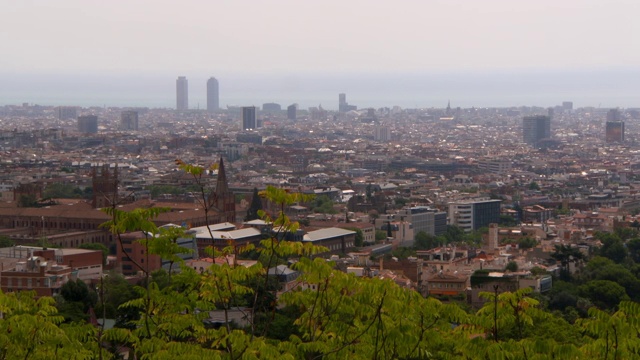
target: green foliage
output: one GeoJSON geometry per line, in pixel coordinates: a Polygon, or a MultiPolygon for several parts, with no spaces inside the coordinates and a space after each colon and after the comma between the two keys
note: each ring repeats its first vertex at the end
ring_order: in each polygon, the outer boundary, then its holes
{"type": "Polygon", "coordinates": [[[615,282],[607,280],[593,280],[579,287],[580,294],[589,299],[597,306],[602,309],[608,309],[616,307],[622,300],[630,300],[624,288],[615,282]]]}
{"type": "Polygon", "coordinates": [[[533,248],[538,245],[538,241],[530,237],[525,237],[523,238],[518,240],[518,245],[520,249],[528,249],[533,248]]]}
{"type": "Polygon", "coordinates": [[[375,233],[375,238],[376,242],[382,241],[386,239],[387,237],[387,232],[382,230],[376,230],[375,233]]]}
{"type": "Polygon", "coordinates": [[[419,231],[415,236],[414,247],[418,250],[427,250],[435,248],[441,245],[441,244],[438,238],[423,231],[419,231]]]}
{"type": "Polygon", "coordinates": [[[49,297],[44,297],[34,300],[34,292],[25,292],[4,294],[0,292],[0,311],[2,315],[0,319],[0,358],[7,359],[44,359],[59,358],[92,359],[93,355],[99,353],[96,343],[91,342],[91,338],[95,335],[95,329],[90,325],[85,325],[77,323],[72,326],[62,326],[65,317],[58,315],[54,299],[49,297]]]}
{"type": "Polygon", "coordinates": [[[184,228],[176,226],[164,227],[158,228],[153,237],[149,237],[140,240],[140,243],[144,245],[148,250],[148,252],[159,256],[163,259],[169,262],[169,273],[176,269],[175,264],[180,265],[184,263],[184,260],[178,255],[181,254],[190,253],[192,250],[178,245],[178,240],[181,239],[190,237],[185,232],[184,228]]]}
{"type": "Polygon", "coordinates": [[[547,275],[548,273],[546,270],[537,266],[534,266],[534,267],[530,269],[531,274],[535,276],[542,275],[547,275]]]}
{"type": "Polygon", "coordinates": [[[330,214],[336,214],[337,212],[334,207],[334,203],[327,195],[322,195],[315,198],[312,205],[313,212],[317,213],[330,214]]]}
{"type": "Polygon", "coordinates": [[[269,314],[258,314],[255,319],[256,323],[256,333],[264,333],[266,338],[281,341],[286,341],[293,335],[300,336],[300,334],[297,330],[297,326],[295,324],[296,319],[301,315],[299,309],[293,306],[288,306],[281,309],[276,309],[273,313],[273,319],[267,328],[265,325],[268,324],[268,318],[269,314]]]}
{"type": "Polygon", "coordinates": [[[616,359],[626,359],[637,358],[640,354],[640,341],[637,335],[637,331],[640,318],[640,307],[638,303],[634,302],[623,301],[620,305],[620,310],[612,314],[603,311],[596,308],[590,308],[588,318],[578,320],[576,325],[584,330],[586,336],[590,339],[582,349],[583,356],[589,358],[616,359]]]}
{"type": "Polygon", "coordinates": [[[640,237],[635,237],[626,242],[626,246],[629,252],[629,255],[634,262],[636,263],[640,263],[640,237]]]}
{"type": "Polygon", "coordinates": [[[518,221],[517,223],[516,219],[509,215],[503,214],[502,213],[499,217],[499,224],[500,226],[511,227],[516,226],[518,225],[518,221]]]}
{"type": "Polygon", "coordinates": [[[444,240],[444,244],[447,244],[455,242],[465,242],[467,238],[467,237],[464,231],[459,227],[455,225],[447,225],[445,233],[443,235],[444,240]]]}
{"type": "Polygon", "coordinates": [[[18,200],[18,203],[19,207],[34,207],[38,206],[38,202],[36,196],[32,194],[21,194],[18,200]]]}
{"type": "Polygon", "coordinates": [[[514,240],[506,238],[501,240],[501,244],[509,244],[514,242],[517,244],[520,249],[528,249],[533,248],[538,245],[538,241],[532,238],[527,236],[514,241],[514,240]]]}
{"type": "MultiPolygon", "coordinates": [[[[248,305],[260,284],[264,268],[259,264],[252,268],[235,267],[231,264],[213,265],[202,275],[187,267],[170,278],[164,274],[165,287],[154,282],[136,289],[137,295],[121,305],[119,311],[136,310],[140,317],[131,328],[116,328],[104,331],[78,323],[63,325],[49,297],[35,301],[30,293],[0,295],[0,310],[5,315],[0,320],[0,351],[10,351],[11,357],[44,359],[55,353],[66,358],[88,358],[102,351],[105,359],[114,357],[106,350],[111,346],[128,346],[136,358],[234,359],[239,358],[413,359],[429,358],[450,359],[502,358],[506,359],[587,358],[620,359],[635,358],[640,345],[635,329],[640,325],[640,304],[622,301],[614,314],[591,308],[588,318],[577,320],[575,326],[541,309],[528,288],[513,292],[481,294],[489,301],[475,314],[468,314],[455,304],[446,305],[432,298],[424,298],[415,291],[402,288],[388,280],[360,278],[336,270],[324,259],[302,257],[293,267],[302,274],[299,280],[304,288],[281,295],[281,309],[273,308],[273,300],[255,307],[272,309],[266,312],[245,313],[254,324],[245,329],[224,326],[217,328],[206,327],[204,320],[211,310],[228,311],[237,305],[248,305]],[[147,305],[155,310],[146,313],[147,305]]],[[[281,241],[282,253],[296,252],[281,241]]],[[[272,285],[260,291],[267,295],[272,285]]]]}
{"type": "Polygon", "coordinates": [[[327,262],[320,259],[302,259],[296,265],[296,269],[304,273],[302,281],[317,289],[292,292],[284,294],[282,298],[285,305],[297,307],[304,311],[296,321],[300,335],[292,335],[290,341],[295,347],[291,348],[296,358],[320,357],[330,359],[340,359],[346,357],[354,357],[360,359],[383,358],[424,358],[432,352],[448,352],[454,343],[440,334],[450,327],[452,322],[461,322],[466,320],[467,314],[454,305],[444,305],[434,299],[424,299],[416,292],[403,290],[390,282],[376,279],[360,279],[331,269],[327,262]],[[400,313],[404,315],[393,316],[400,313]]]}
{"type": "Polygon", "coordinates": [[[152,198],[156,198],[161,195],[164,194],[177,195],[181,195],[186,193],[186,188],[170,185],[151,185],[147,187],[148,192],[149,191],[152,198]]]}
{"type": "Polygon", "coordinates": [[[35,246],[45,248],[57,248],[60,246],[55,245],[50,242],[46,236],[41,236],[37,241],[35,245],[35,246]]]}
{"type": "Polygon", "coordinates": [[[66,322],[87,321],[89,316],[88,313],[89,309],[95,307],[97,300],[97,294],[92,290],[81,280],[77,279],[76,281],[69,281],[61,287],[60,294],[56,299],[56,306],[60,315],[63,316],[66,322]]]}
{"type": "Polygon", "coordinates": [[[525,288],[512,292],[506,292],[498,294],[490,292],[484,292],[479,295],[488,301],[478,312],[478,325],[485,329],[490,331],[494,340],[498,340],[503,336],[499,335],[507,328],[513,328],[515,332],[514,336],[518,339],[522,339],[524,331],[528,328],[533,327],[533,320],[534,316],[543,316],[542,312],[537,307],[539,302],[533,298],[526,296],[533,291],[529,288],[525,288]]]}
{"type": "Polygon", "coordinates": [[[618,234],[614,234],[598,232],[594,235],[602,242],[602,246],[599,250],[599,255],[608,258],[617,263],[621,263],[629,254],[627,249],[623,241],[618,234]]]}
{"type": "Polygon", "coordinates": [[[518,270],[518,265],[516,262],[512,261],[511,261],[506,265],[505,270],[508,271],[513,272],[517,272],[518,270]]]}
{"type": "Polygon", "coordinates": [[[122,275],[112,272],[104,275],[98,286],[99,301],[97,302],[95,312],[98,317],[104,317],[110,319],[116,319],[116,327],[130,327],[130,322],[139,318],[139,313],[136,311],[128,311],[124,308],[118,309],[121,305],[133,299],[138,298],[138,294],[134,291],[134,287],[126,281],[122,275]]]}
{"type": "Polygon", "coordinates": [[[51,183],[51,184],[47,186],[43,193],[43,198],[83,198],[85,194],[79,187],[74,185],[61,183],[51,183]]]}
{"type": "Polygon", "coordinates": [[[85,283],[82,280],[78,279],[74,281],[69,281],[62,286],[60,290],[60,294],[66,302],[75,303],[81,304],[83,311],[85,312],[95,305],[97,301],[97,296],[95,292],[91,291],[85,283]]]}
{"type": "Polygon", "coordinates": [[[6,236],[2,235],[0,237],[0,248],[11,247],[15,245],[15,242],[10,238],[6,236]]]}
{"type": "Polygon", "coordinates": [[[111,208],[107,207],[102,209],[106,214],[110,215],[112,219],[100,225],[103,228],[107,228],[114,234],[122,234],[131,231],[141,231],[148,234],[158,234],[158,227],[150,220],[162,213],[168,212],[170,208],[161,208],[157,207],[147,208],[138,208],[128,212],[120,210],[116,208],[111,208]]]}
{"type": "Polygon", "coordinates": [[[407,247],[398,247],[398,248],[394,250],[390,253],[385,255],[385,259],[390,260],[394,257],[398,259],[406,259],[412,256],[416,256],[416,252],[413,248],[407,247]]]}
{"type": "Polygon", "coordinates": [[[640,300],[640,281],[626,266],[615,263],[611,260],[603,257],[595,257],[587,263],[582,274],[581,280],[586,283],[595,280],[607,280],[612,281],[623,287],[630,298],[636,301],[640,300]]]}

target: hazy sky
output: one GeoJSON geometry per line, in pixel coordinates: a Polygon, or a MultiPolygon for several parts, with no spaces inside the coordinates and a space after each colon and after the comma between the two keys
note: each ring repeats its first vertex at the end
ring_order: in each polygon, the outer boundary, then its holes
{"type": "Polygon", "coordinates": [[[0,0],[0,69],[4,72],[76,72],[91,71],[197,73],[252,72],[399,72],[496,69],[637,67],[640,63],[640,42],[636,38],[640,31],[640,1],[542,0],[444,0],[388,1],[366,0],[229,0],[108,0],[0,0]]]}
{"type": "MultiPolygon", "coordinates": [[[[88,83],[107,91],[105,97],[122,93],[123,89],[108,83],[110,79],[130,88],[166,84],[153,95],[157,105],[175,106],[175,77],[186,75],[190,82],[190,106],[198,102],[204,103],[204,84],[209,76],[220,78],[221,104],[278,101],[304,102],[302,90],[319,85],[323,94],[307,92],[309,104],[331,101],[332,109],[338,92],[348,92],[351,100],[362,102],[389,99],[397,86],[400,100],[427,85],[434,74],[447,93],[435,89],[420,89],[423,95],[405,106],[413,105],[437,93],[437,105],[450,98],[463,97],[455,91],[477,87],[479,91],[467,92],[463,105],[477,105],[485,87],[495,90],[495,97],[486,101],[496,105],[512,104],[506,100],[514,91],[503,83],[520,88],[528,82],[548,84],[565,71],[573,73],[564,80],[568,87],[535,90],[540,94],[554,92],[548,101],[574,100],[585,87],[580,81],[591,72],[598,73],[598,79],[607,79],[609,70],[626,85],[624,97],[635,98],[640,62],[640,19],[640,1],[546,0],[387,0],[107,0],[0,0],[0,103],[10,101],[73,102],[64,98],[65,92],[76,97],[89,91],[79,83],[88,83]],[[33,94],[33,89],[44,89],[52,79],[67,75],[79,79],[57,82],[67,88],[33,94]],[[262,92],[251,95],[251,79],[268,78],[271,83],[262,92]],[[368,86],[358,79],[378,76],[389,81],[368,86]],[[287,93],[269,97],[269,87],[275,84],[287,93]],[[425,76],[416,86],[397,80],[403,77],[410,80],[425,76]],[[388,89],[388,93],[363,93],[376,87],[388,89]],[[465,75],[481,79],[481,83],[465,83],[465,75]],[[352,81],[339,84],[331,81],[349,76],[352,81]],[[524,75],[522,84],[513,74],[524,75]],[[500,83],[490,84],[497,77],[500,83]],[[633,82],[627,72],[633,73],[633,82]]],[[[517,104],[533,104],[529,94],[522,94],[517,104]]],[[[600,90],[601,80],[593,80],[586,88],[600,90]]],[[[618,89],[614,82],[605,86],[609,96],[618,89]]],[[[589,101],[599,102],[600,92],[587,94],[589,101]]],[[[630,105],[626,100],[610,100],[612,106],[630,105]]],[[[97,99],[96,105],[109,102],[97,99]]]]}

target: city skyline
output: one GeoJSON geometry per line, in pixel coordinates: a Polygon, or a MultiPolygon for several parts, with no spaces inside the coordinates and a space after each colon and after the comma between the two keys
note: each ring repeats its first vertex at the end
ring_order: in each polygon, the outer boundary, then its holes
{"type": "Polygon", "coordinates": [[[381,2],[328,0],[314,7],[292,0],[280,0],[266,4],[245,0],[223,3],[187,0],[178,4],[169,1],[111,2],[60,0],[54,4],[44,1],[3,3],[4,20],[0,26],[4,49],[0,64],[0,105],[25,103],[49,105],[176,107],[175,95],[170,91],[171,79],[182,74],[192,81],[189,109],[207,109],[206,82],[212,75],[221,82],[219,106],[243,106],[274,102],[285,105],[295,102],[303,109],[317,105],[336,111],[335,95],[347,92],[351,103],[364,107],[400,106],[404,108],[436,107],[451,98],[454,107],[550,106],[569,98],[578,106],[637,107],[636,85],[640,80],[640,45],[631,37],[640,27],[633,17],[640,9],[640,3],[624,1],[567,0],[560,3],[549,0],[514,3],[505,0],[469,1],[417,1],[381,2]],[[232,31],[237,13],[253,26],[232,31]],[[175,16],[177,9],[199,9],[186,16],[175,16]],[[180,51],[167,51],[167,44],[180,43],[180,51]],[[59,46],[61,42],[80,46],[59,46]],[[309,15],[320,21],[308,21],[309,15]]]}
{"type": "MultiPolygon", "coordinates": [[[[444,107],[450,99],[452,108],[533,106],[550,107],[568,100],[573,101],[575,107],[632,108],[640,106],[636,93],[636,84],[640,82],[640,71],[611,71],[602,72],[536,72],[530,73],[514,72],[415,74],[403,73],[382,75],[368,74],[334,74],[307,76],[292,74],[288,76],[269,75],[251,76],[232,74],[215,75],[219,83],[219,106],[223,109],[229,106],[249,106],[272,102],[284,105],[298,103],[300,109],[320,106],[329,110],[338,110],[338,93],[347,93],[349,103],[356,104],[358,108],[399,106],[405,108],[444,107]]],[[[0,105],[31,104],[61,106],[72,105],[88,107],[92,106],[170,108],[176,108],[176,74],[147,76],[142,74],[116,75],[112,76],[97,73],[78,75],[63,74],[23,76],[16,74],[4,78],[5,82],[0,82],[0,105]]],[[[185,74],[191,85],[188,91],[190,109],[207,109],[207,81],[215,70],[206,75],[189,72],[185,74]]]]}
{"type": "Polygon", "coordinates": [[[367,359],[452,358],[631,358],[639,355],[640,339],[635,323],[640,321],[640,45],[633,34],[640,33],[640,3],[627,0],[395,0],[256,1],[156,0],[0,0],[2,55],[0,59],[0,321],[2,357],[119,358],[358,358],[367,359]]]}

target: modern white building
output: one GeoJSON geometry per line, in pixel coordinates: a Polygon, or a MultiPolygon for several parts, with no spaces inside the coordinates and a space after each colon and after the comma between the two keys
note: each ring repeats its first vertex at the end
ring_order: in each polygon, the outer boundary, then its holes
{"type": "Polygon", "coordinates": [[[438,211],[439,210],[426,206],[415,206],[401,209],[398,214],[401,220],[409,221],[413,226],[413,230],[416,235],[422,231],[427,234],[436,236],[442,234],[446,231],[447,219],[447,213],[438,211]]]}
{"type": "Polygon", "coordinates": [[[492,223],[498,223],[500,214],[501,200],[493,200],[488,199],[484,200],[468,200],[449,203],[449,222],[451,225],[455,225],[461,228],[466,232],[477,230],[483,227],[487,227],[492,223]]]}

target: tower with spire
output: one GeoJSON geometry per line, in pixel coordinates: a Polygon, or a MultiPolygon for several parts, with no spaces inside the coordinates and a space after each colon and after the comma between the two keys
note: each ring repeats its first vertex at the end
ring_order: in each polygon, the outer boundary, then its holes
{"type": "Polygon", "coordinates": [[[217,210],[220,216],[220,221],[234,223],[236,218],[235,213],[235,196],[229,189],[224,164],[222,156],[219,163],[218,172],[215,191],[210,194],[209,201],[209,207],[217,210]]]}

